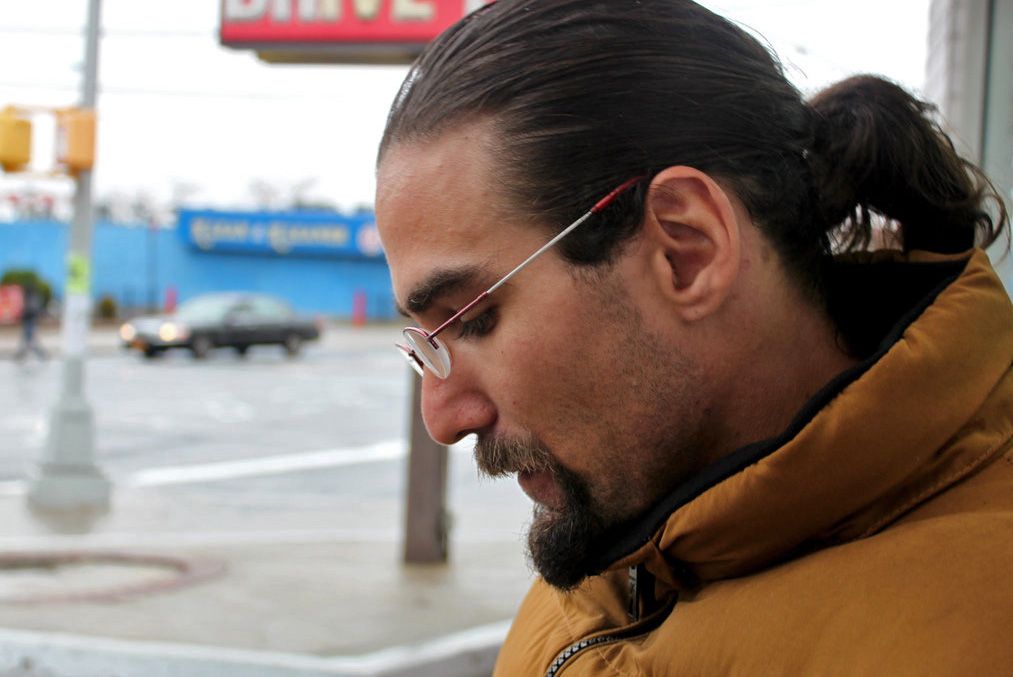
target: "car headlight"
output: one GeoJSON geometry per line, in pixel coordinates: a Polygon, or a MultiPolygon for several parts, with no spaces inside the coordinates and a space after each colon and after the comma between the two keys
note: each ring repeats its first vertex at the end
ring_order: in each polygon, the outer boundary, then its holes
{"type": "Polygon", "coordinates": [[[137,335],[137,332],[133,324],[127,323],[122,325],[119,331],[119,335],[123,341],[128,342],[132,341],[137,335]]]}
{"type": "Polygon", "coordinates": [[[173,323],[164,323],[159,330],[159,338],[166,342],[172,342],[178,340],[182,340],[188,337],[189,333],[188,329],[182,325],[173,323]]]}

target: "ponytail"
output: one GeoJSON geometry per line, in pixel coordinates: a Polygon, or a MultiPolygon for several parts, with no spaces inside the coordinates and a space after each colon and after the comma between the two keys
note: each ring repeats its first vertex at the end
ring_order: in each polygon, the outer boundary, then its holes
{"type": "Polygon", "coordinates": [[[849,78],[815,95],[809,103],[815,114],[813,147],[808,159],[815,179],[819,216],[839,251],[866,250],[872,240],[875,214],[895,223],[904,252],[918,249],[941,253],[958,253],[976,246],[987,247],[996,241],[1009,227],[1007,211],[1002,199],[981,169],[959,156],[941,127],[929,117],[935,108],[909,95],[903,88],[877,77],[863,75],[849,78]],[[989,213],[989,202],[996,209],[989,213]]]}

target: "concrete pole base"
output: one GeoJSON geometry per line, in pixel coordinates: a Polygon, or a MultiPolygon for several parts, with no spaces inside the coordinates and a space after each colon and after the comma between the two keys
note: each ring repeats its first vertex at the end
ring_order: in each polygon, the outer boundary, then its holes
{"type": "Polygon", "coordinates": [[[103,514],[109,510],[112,487],[111,482],[95,467],[58,466],[50,464],[38,465],[28,478],[27,501],[29,507],[32,511],[68,513],[84,513],[103,514]]]}

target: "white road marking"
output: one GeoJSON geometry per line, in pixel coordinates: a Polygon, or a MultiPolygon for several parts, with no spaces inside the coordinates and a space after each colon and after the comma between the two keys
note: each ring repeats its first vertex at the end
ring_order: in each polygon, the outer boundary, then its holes
{"type": "Polygon", "coordinates": [[[131,487],[150,487],[236,479],[246,477],[267,476],[323,468],[327,468],[402,459],[407,453],[404,440],[390,440],[362,447],[332,449],[290,454],[285,454],[235,461],[229,461],[183,466],[173,466],[141,470],[125,480],[124,485],[131,487]]]}
{"type": "MultiPolygon", "coordinates": [[[[125,488],[141,488],[231,480],[242,478],[268,476],[317,469],[399,460],[407,456],[407,443],[403,440],[396,439],[359,447],[339,448],[297,453],[276,455],[236,461],[227,461],[199,464],[170,466],[142,470],[124,478],[114,479],[116,484],[125,488]]],[[[0,497],[22,495],[25,489],[23,480],[0,481],[0,497]]],[[[471,453],[471,441],[463,441],[451,447],[454,454],[471,453]]]]}
{"type": "Polygon", "coordinates": [[[25,493],[24,482],[23,480],[11,480],[0,482],[0,497],[10,497],[23,495],[25,493]]]}

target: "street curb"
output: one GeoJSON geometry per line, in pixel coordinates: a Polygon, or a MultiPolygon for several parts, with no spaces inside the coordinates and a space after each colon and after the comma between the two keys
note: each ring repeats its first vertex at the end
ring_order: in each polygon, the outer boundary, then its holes
{"type": "Polygon", "coordinates": [[[352,657],[318,657],[298,654],[241,650],[178,644],[116,640],[58,633],[0,630],[0,677],[279,677],[489,677],[509,626],[510,620],[478,627],[419,644],[400,646],[352,657]]]}

